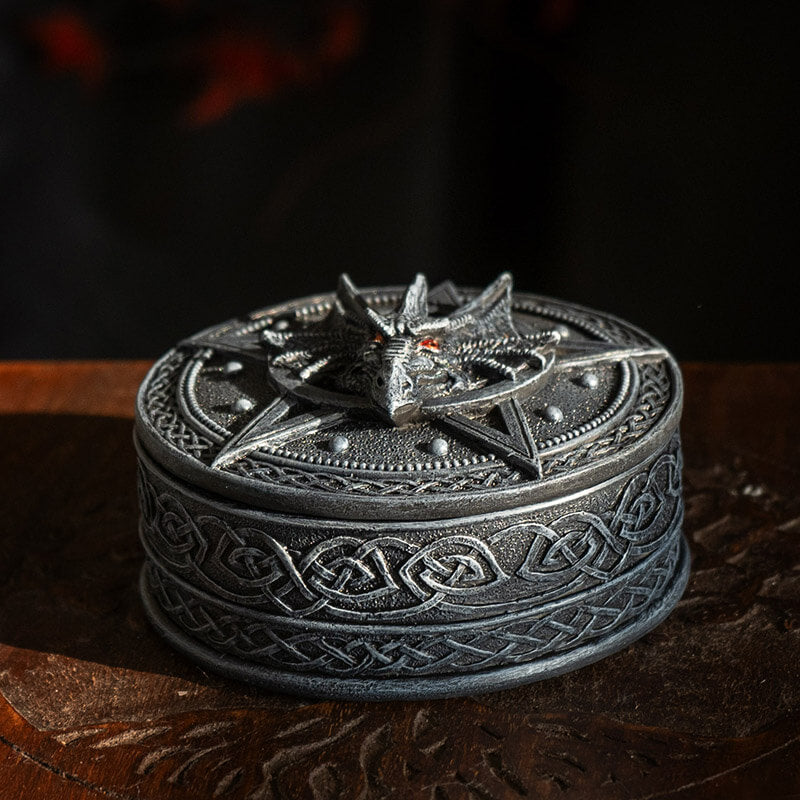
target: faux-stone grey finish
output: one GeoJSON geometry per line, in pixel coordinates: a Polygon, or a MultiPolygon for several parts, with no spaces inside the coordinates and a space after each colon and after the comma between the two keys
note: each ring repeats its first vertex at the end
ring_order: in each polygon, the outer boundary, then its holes
{"type": "Polygon", "coordinates": [[[681,531],[680,376],[672,357],[647,335],[612,317],[548,299],[512,293],[506,276],[482,293],[446,285],[430,291],[419,276],[411,288],[358,291],[347,282],[338,294],[293,301],[205,331],[161,358],[144,381],[137,404],[141,533],[147,556],[141,587],[149,617],[169,642],[205,666],[267,688],[318,696],[371,699],[441,696],[503,688],[572,670],[622,648],[660,622],[679,599],[688,577],[688,555],[681,531]],[[325,349],[323,331],[343,338],[348,360],[366,359],[346,380],[329,375],[314,383],[325,349]],[[359,335],[375,323],[375,343],[360,344],[359,335]],[[400,400],[385,386],[403,379],[400,400]],[[440,367],[448,375],[432,382],[430,372],[440,367]],[[457,336],[447,336],[451,324],[462,326],[457,336]]]}

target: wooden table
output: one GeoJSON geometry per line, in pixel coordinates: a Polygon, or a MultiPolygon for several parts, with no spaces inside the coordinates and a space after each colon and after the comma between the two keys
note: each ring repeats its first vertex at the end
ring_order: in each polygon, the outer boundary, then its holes
{"type": "Polygon", "coordinates": [[[498,800],[502,798],[774,798],[800,795],[800,365],[687,365],[685,423],[686,531],[693,548],[693,572],[686,595],[667,622],[621,653],[567,676],[511,691],[446,701],[380,703],[326,703],[261,693],[204,673],[165,646],[146,624],[136,591],[142,553],[137,539],[131,423],[133,394],[146,369],[145,362],[0,364],[2,527],[0,534],[0,796],[5,800],[51,798],[192,798],[424,798],[428,800],[498,800]]]}

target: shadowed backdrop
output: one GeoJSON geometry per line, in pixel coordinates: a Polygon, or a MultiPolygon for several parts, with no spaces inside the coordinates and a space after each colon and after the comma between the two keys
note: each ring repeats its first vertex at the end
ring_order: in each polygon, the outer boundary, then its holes
{"type": "Polygon", "coordinates": [[[798,11],[796,3],[589,2],[582,0],[386,3],[351,2],[215,3],[193,0],[6,2],[0,7],[0,293],[0,358],[153,357],[199,328],[280,300],[333,289],[338,273],[346,270],[361,285],[406,283],[417,272],[482,286],[504,268],[514,271],[518,288],[602,308],[644,326],[684,359],[770,360],[800,358],[794,327],[798,254],[798,11]]]}

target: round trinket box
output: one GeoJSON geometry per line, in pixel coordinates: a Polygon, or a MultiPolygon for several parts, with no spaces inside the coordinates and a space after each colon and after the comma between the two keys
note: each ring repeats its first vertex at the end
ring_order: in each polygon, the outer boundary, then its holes
{"type": "Polygon", "coordinates": [[[681,457],[678,427],[682,399],[681,376],[673,359],[652,337],[609,315],[539,296],[512,292],[511,275],[504,274],[483,292],[444,283],[430,290],[421,274],[409,287],[359,290],[343,275],[335,293],[287,302],[208,329],[176,346],[154,365],[140,388],[136,413],[142,541],[147,554],[140,587],[150,621],[172,645],[209,669],[271,689],[321,697],[371,699],[449,696],[504,688],[576,669],[624,647],[663,621],[685,588],[690,563],[682,532],[681,457]]]}

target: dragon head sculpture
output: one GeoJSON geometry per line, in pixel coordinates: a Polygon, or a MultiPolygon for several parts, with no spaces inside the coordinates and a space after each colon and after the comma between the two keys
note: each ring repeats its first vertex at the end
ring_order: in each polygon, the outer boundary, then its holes
{"type": "Polygon", "coordinates": [[[446,304],[436,303],[437,313],[430,313],[428,284],[423,274],[418,274],[395,308],[384,310],[361,294],[346,274],[341,275],[333,308],[323,320],[296,330],[264,330],[261,341],[271,350],[270,366],[274,370],[288,370],[296,380],[340,394],[364,399],[398,427],[423,417],[436,415],[460,399],[487,397],[498,384],[514,386],[533,374],[543,372],[560,335],[555,330],[521,331],[515,326],[511,308],[512,277],[506,272],[469,302],[447,306],[447,313],[440,313],[446,304]]]}

